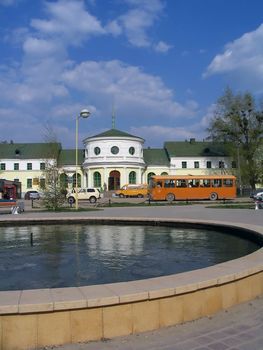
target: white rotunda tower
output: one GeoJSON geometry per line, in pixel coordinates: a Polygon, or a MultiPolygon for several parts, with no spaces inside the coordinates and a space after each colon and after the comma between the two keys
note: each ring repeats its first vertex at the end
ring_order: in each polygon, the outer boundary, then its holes
{"type": "Polygon", "coordinates": [[[144,139],[113,128],[107,131],[97,135],[84,139],[85,153],[85,159],[83,164],[83,168],[86,179],[87,186],[102,188],[109,190],[114,190],[118,189],[125,184],[131,183],[138,184],[142,183],[143,175],[145,168],[145,163],[143,157],[143,149],[144,139]]]}

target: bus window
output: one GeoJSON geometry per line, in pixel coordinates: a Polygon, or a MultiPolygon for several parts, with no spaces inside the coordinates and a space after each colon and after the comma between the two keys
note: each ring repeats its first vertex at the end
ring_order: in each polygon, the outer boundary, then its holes
{"type": "Polygon", "coordinates": [[[213,179],[212,182],[212,187],[222,187],[222,180],[220,179],[213,179]]]}
{"type": "Polygon", "coordinates": [[[157,185],[157,187],[161,188],[162,186],[162,182],[160,181],[158,181],[156,185],[157,185]]]}
{"type": "Polygon", "coordinates": [[[223,186],[226,187],[233,187],[233,180],[231,179],[224,179],[223,182],[223,186]]]}
{"type": "Polygon", "coordinates": [[[189,180],[188,183],[188,187],[196,187],[194,188],[199,187],[199,180],[193,179],[194,180],[189,180]]]}
{"type": "Polygon", "coordinates": [[[210,187],[210,180],[208,179],[201,179],[200,182],[200,186],[203,187],[210,187]]]}
{"type": "Polygon", "coordinates": [[[167,188],[174,188],[175,186],[175,181],[173,180],[165,180],[164,183],[164,187],[167,188]]]}
{"type": "Polygon", "coordinates": [[[152,189],[150,188],[155,188],[156,186],[156,184],[154,180],[152,179],[150,179],[149,184],[149,188],[152,189]]]}
{"type": "Polygon", "coordinates": [[[183,187],[187,187],[186,182],[186,180],[182,179],[180,179],[176,181],[176,187],[180,187],[178,188],[183,187]]]}

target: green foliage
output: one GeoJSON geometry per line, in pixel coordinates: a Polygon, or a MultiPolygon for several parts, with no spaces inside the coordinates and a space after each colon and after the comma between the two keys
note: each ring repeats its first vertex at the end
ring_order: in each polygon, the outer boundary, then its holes
{"type": "Polygon", "coordinates": [[[234,95],[231,89],[227,88],[223,96],[218,99],[214,116],[211,121],[208,130],[209,135],[212,140],[228,143],[233,157],[238,165],[239,179],[240,181],[242,176],[243,185],[249,185],[253,188],[255,188],[255,184],[262,181],[262,158],[260,150],[263,144],[263,111],[258,109],[252,95],[248,93],[234,95]]]}

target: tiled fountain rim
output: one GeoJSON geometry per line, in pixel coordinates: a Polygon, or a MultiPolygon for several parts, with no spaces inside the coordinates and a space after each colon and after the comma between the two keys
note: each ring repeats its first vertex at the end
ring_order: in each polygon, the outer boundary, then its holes
{"type": "MultiPolygon", "coordinates": [[[[255,252],[244,257],[223,263],[202,269],[167,276],[135,281],[91,286],[63,288],[43,289],[11,291],[4,291],[0,292],[0,314],[19,314],[49,312],[63,310],[68,310],[97,307],[122,304],[150,300],[178,295],[196,291],[201,289],[218,286],[250,276],[263,271],[263,247],[255,252]]],[[[220,221],[179,219],[151,218],[140,218],[124,217],[120,218],[106,217],[102,218],[98,217],[89,218],[85,217],[71,218],[59,217],[53,218],[47,217],[42,219],[34,218],[26,218],[18,220],[8,220],[0,223],[1,226],[14,225],[36,224],[75,223],[124,224],[151,224],[155,225],[160,224],[173,225],[183,224],[216,227],[238,229],[246,230],[249,233],[263,238],[263,228],[260,226],[235,223],[223,223],[220,221]]]]}

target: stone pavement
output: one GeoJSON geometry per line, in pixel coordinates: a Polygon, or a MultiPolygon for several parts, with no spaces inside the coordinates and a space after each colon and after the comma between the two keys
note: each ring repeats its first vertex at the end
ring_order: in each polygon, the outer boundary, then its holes
{"type": "MultiPolygon", "coordinates": [[[[220,312],[208,318],[204,318],[188,323],[151,332],[108,340],[88,343],[84,344],[67,345],[55,348],[62,350],[111,350],[115,349],[132,350],[222,350],[263,350],[263,295],[262,297],[241,305],[236,306],[228,310],[220,312]]],[[[0,221],[10,220],[15,221],[23,219],[29,220],[38,218],[44,220],[50,218],[61,220],[71,217],[78,218],[94,217],[99,218],[107,217],[116,218],[126,217],[148,218],[176,218],[182,220],[187,219],[196,220],[219,221],[225,223],[243,223],[252,227],[254,225],[263,226],[263,210],[229,209],[208,209],[203,205],[194,205],[190,206],[171,206],[159,207],[149,206],[145,207],[113,208],[104,208],[100,210],[86,212],[68,213],[26,212],[20,215],[0,214],[0,221]]]]}

